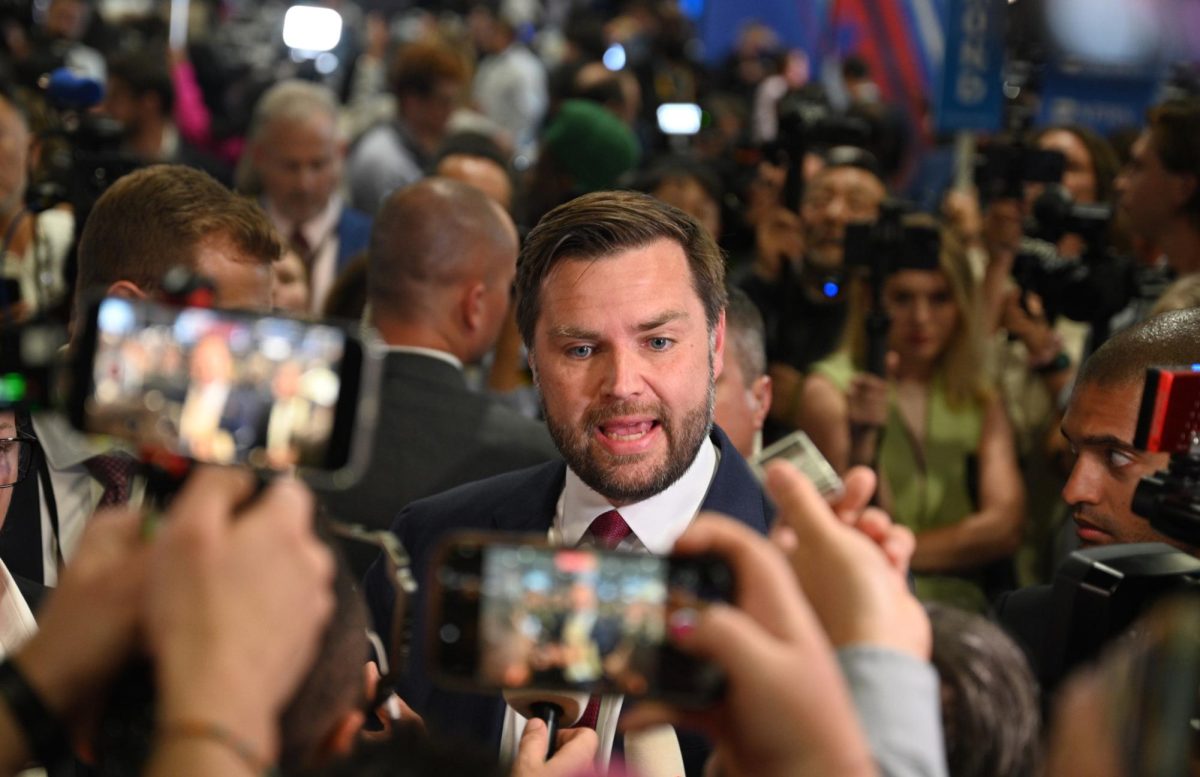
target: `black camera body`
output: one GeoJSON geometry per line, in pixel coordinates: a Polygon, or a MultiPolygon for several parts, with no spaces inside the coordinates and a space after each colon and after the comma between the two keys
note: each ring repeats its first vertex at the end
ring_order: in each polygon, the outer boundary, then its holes
{"type": "Polygon", "coordinates": [[[1135,447],[1151,451],[1171,453],[1168,469],[1142,479],[1136,489],[1132,508],[1135,513],[1148,519],[1155,530],[1180,542],[1200,548],[1200,364],[1178,369],[1148,369],[1134,442],[1135,447]]]}
{"type": "Polygon", "coordinates": [[[1060,183],[1066,161],[1061,153],[1033,148],[1021,139],[1012,141],[995,143],[987,147],[975,163],[974,180],[983,202],[989,202],[999,199],[1023,199],[1025,183],[1060,183]]]}
{"type": "Polygon", "coordinates": [[[859,118],[836,113],[823,95],[808,88],[791,92],[780,99],[777,107],[778,131],[776,140],[765,153],[787,167],[783,201],[787,207],[797,211],[803,197],[803,159],[809,151],[840,146],[867,147],[871,139],[871,127],[859,118]]]}
{"type": "Polygon", "coordinates": [[[879,218],[873,222],[860,222],[846,226],[844,243],[844,266],[848,272],[865,272],[871,295],[871,308],[867,316],[867,371],[878,376],[885,376],[888,333],[891,323],[883,307],[882,290],[888,276],[897,271],[909,269],[933,271],[939,267],[940,235],[936,227],[905,223],[905,216],[911,209],[898,201],[890,200],[881,205],[879,218]]]}
{"type": "Polygon", "coordinates": [[[1033,221],[1029,234],[1036,238],[1054,243],[1067,234],[1078,234],[1088,246],[1102,245],[1113,215],[1113,208],[1107,204],[1081,204],[1074,202],[1064,186],[1059,183],[1051,183],[1046,186],[1033,203],[1033,221]]]}

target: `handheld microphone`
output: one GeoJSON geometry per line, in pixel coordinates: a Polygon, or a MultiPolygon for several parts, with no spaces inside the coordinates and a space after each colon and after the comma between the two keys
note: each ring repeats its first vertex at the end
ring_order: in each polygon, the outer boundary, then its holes
{"type": "Polygon", "coordinates": [[[47,99],[51,104],[62,109],[83,110],[99,104],[104,99],[104,85],[95,79],[79,75],[64,66],[51,71],[45,78],[44,86],[47,99]]]}
{"type": "Polygon", "coordinates": [[[587,707],[590,697],[588,693],[532,689],[506,689],[503,694],[506,701],[515,711],[527,718],[539,718],[546,722],[549,738],[546,759],[551,758],[556,750],[556,740],[559,727],[564,723],[568,727],[575,725],[580,719],[587,707]]]}

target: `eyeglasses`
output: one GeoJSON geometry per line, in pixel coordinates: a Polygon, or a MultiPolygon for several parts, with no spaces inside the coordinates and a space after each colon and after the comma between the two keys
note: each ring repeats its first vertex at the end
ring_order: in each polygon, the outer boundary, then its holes
{"type": "Polygon", "coordinates": [[[9,488],[21,482],[29,471],[37,438],[20,436],[0,439],[0,488],[9,488]]]}

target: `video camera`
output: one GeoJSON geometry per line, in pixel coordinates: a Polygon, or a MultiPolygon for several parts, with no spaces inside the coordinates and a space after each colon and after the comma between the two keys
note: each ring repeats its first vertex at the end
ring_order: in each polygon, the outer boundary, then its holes
{"type": "MultiPolygon", "coordinates": [[[[1074,552],[1056,573],[1052,601],[1057,616],[1048,637],[1047,660],[1041,670],[1043,686],[1052,687],[1074,667],[1094,657],[1112,638],[1124,632],[1142,613],[1163,597],[1177,593],[1200,592],[1200,558],[1164,543],[1143,543],[1092,548],[1074,552]]],[[[1133,499],[1132,511],[1148,519],[1154,529],[1170,539],[1194,547],[1200,547],[1200,367],[1148,369],[1134,442],[1135,448],[1171,454],[1170,468],[1140,480],[1133,499]]]]}
{"type": "Polygon", "coordinates": [[[108,117],[94,114],[90,111],[104,99],[104,86],[92,79],[75,75],[64,66],[45,75],[37,82],[51,110],[51,124],[40,136],[47,148],[45,170],[38,180],[31,182],[26,197],[26,204],[32,212],[40,212],[61,203],[69,203],[75,212],[77,224],[82,224],[95,201],[115,180],[143,165],[138,158],[121,150],[124,135],[122,124],[108,117]]]}
{"type": "Polygon", "coordinates": [[[793,210],[798,210],[803,197],[803,164],[805,155],[811,151],[839,146],[851,146],[866,148],[871,139],[871,128],[864,120],[835,112],[823,95],[808,88],[787,93],[777,104],[778,130],[776,139],[765,151],[768,156],[787,166],[787,175],[784,188],[784,205],[793,210]]]}
{"type": "Polygon", "coordinates": [[[1142,479],[1136,489],[1132,506],[1135,513],[1148,519],[1155,530],[1182,543],[1200,547],[1200,363],[1184,369],[1148,369],[1134,442],[1135,447],[1149,451],[1170,453],[1169,468],[1142,479]]]}
{"type": "Polygon", "coordinates": [[[867,344],[866,370],[875,375],[885,376],[890,322],[883,305],[883,288],[888,276],[900,270],[935,270],[939,268],[940,236],[937,227],[923,223],[913,223],[905,217],[912,209],[897,200],[888,200],[881,204],[879,216],[874,222],[859,222],[846,226],[844,242],[844,265],[848,271],[864,271],[871,292],[871,307],[866,320],[867,344]]]}

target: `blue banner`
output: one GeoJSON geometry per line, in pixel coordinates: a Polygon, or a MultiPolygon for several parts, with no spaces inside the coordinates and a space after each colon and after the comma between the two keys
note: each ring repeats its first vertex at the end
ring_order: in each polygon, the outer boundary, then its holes
{"type": "Polygon", "coordinates": [[[1086,126],[1105,136],[1116,130],[1145,125],[1145,112],[1154,101],[1159,81],[1159,73],[1153,72],[1119,76],[1109,73],[1080,71],[1074,72],[1052,66],[1044,72],[1041,91],[1041,109],[1037,119],[1039,125],[1055,125],[1076,124],[1086,126]]]}
{"type": "Polygon", "coordinates": [[[1004,26],[1005,0],[950,0],[946,16],[945,53],[936,104],[937,127],[941,131],[970,130],[993,131],[1001,127],[1004,101],[1002,91],[1004,48],[1004,26]]]}

